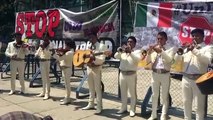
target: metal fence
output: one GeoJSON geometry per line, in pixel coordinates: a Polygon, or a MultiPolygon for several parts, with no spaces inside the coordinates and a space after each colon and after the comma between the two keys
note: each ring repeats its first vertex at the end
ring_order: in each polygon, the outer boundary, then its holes
{"type": "MultiPolygon", "coordinates": [[[[118,86],[119,88],[118,81],[118,77],[119,71],[117,67],[111,67],[107,65],[104,68],[103,66],[102,77],[102,82],[103,82],[105,87],[105,91],[103,92],[109,96],[114,96],[119,97],[118,86]]],[[[181,116],[183,116],[183,109],[182,94],[181,81],[176,79],[171,78],[170,94],[172,99],[172,103],[169,112],[175,114],[175,115],[179,114],[181,116]]],[[[150,87],[151,83],[151,76],[152,78],[151,71],[149,70],[144,70],[140,69],[142,70],[138,70],[137,75],[138,73],[137,82],[137,89],[138,105],[139,105],[143,102],[148,89],[150,87]]],[[[212,120],[213,112],[213,96],[209,94],[208,99],[208,106],[207,113],[209,119],[209,116],[212,120]]],[[[88,86],[86,81],[83,86],[83,88],[85,88],[88,92],[88,86]]],[[[193,110],[195,110],[195,106],[194,104],[193,110]]],[[[151,101],[149,101],[150,106],[151,105],[151,101]]]]}
{"type": "MultiPolygon", "coordinates": [[[[102,71],[102,81],[104,85],[105,91],[104,89],[104,94],[108,96],[104,97],[109,99],[113,96],[117,98],[119,97],[119,83],[118,85],[119,72],[118,65],[106,64],[105,64],[102,71]]],[[[137,92],[138,102],[138,106],[143,102],[148,89],[150,87],[151,83],[151,76],[152,78],[151,72],[152,71],[148,70],[139,69],[137,73],[138,77],[137,78],[137,92]]],[[[174,114],[177,114],[177,111],[181,111],[181,117],[183,114],[183,105],[182,98],[181,81],[176,79],[171,79],[170,93],[172,100],[172,104],[169,111],[172,113],[174,111],[175,111],[174,114]]],[[[74,74],[79,80],[78,79],[77,81],[73,79],[71,84],[75,91],[79,85],[79,81],[82,78],[85,73],[85,69],[77,68],[79,69],[75,69],[74,74]]],[[[208,107],[207,112],[209,118],[210,116],[212,120],[213,116],[213,95],[209,95],[208,98],[208,107]]],[[[87,82],[84,82],[83,87],[83,92],[87,94],[88,92],[88,86],[87,82]]],[[[151,103],[149,100],[149,104],[151,105],[151,103]]],[[[194,109],[192,110],[195,110],[195,106],[194,109]]],[[[63,79],[62,82],[63,84],[63,79]]]]}

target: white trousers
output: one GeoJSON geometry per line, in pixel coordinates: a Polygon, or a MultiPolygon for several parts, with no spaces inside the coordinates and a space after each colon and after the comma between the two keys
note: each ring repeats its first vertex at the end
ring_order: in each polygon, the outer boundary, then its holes
{"type": "Polygon", "coordinates": [[[65,68],[67,69],[62,69],[62,78],[65,82],[65,92],[66,90],[65,98],[70,98],[71,87],[70,83],[70,79],[72,72],[72,68],[65,68]]]}
{"type": "Polygon", "coordinates": [[[121,110],[127,110],[128,94],[129,91],[131,103],[130,104],[130,110],[134,112],[135,112],[136,105],[137,95],[136,90],[137,78],[137,74],[127,75],[123,75],[125,74],[120,73],[119,79],[120,78],[119,82],[120,82],[121,98],[122,103],[121,110]]]}
{"type": "Polygon", "coordinates": [[[93,67],[92,69],[88,67],[87,68],[88,81],[89,91],[89,103],[94,103],[95,94],[96,92],[97,99],[96,97],[97,104],[97,108],[98,106],[101,110],[102,104],[102,97],[101,82],[101,71],[102,67],[100,66],[98,67],[93,67]]]}
{"type": "Polygon", "coordinates": [[[184,76],[183,75],[182,82],[182,88],[183,96],[184,112],[184,119],[187,120],[191,120],[192,114],[192,104],[193,100],[194,100],[196,104],[195,103],[196,116],[196,120],[204,120],[204,116],[205,112],[204,113],[205,101],[205,95],[202,94],[199,89],[195,82],[195,80],[190,79],[184,76]]]}
{"type": "Polygon", "coordinates": [[[170,81],[171,83],[170,78],[170,73],[161,74],[153,72],[152,73],[152,78],[151,82],[152,90],[153,94],[152,92],[152,116],[157,117],[157,113],[158,101],[160,90],[160,85],[161,87],[162,91],[161,95],[162,93],[162,103],[163,107],[162,110],[162,114],[160,115],[166,115],[168,111],[169,101],[169,95],[170,81]]]}
{"type": "Polygon", "coordinates": [[[15,87],[16,77],[17,69],[18,71],[19,78],[21,89],[21,91],[24,92],[25,90],[24,76],[25,62],[23,61],[17,61],[11,60],[10,64],[11,76],[11,90],[14,91],[15,91],[15,87]]]}
{"type": "Polygon", "coordinates": [[[47,95],[49,96],[50,94],[50,81],[49,77],[50,67],[50,61],[40,61],[40,66],[42,81],[42,85],[43,89],[42,90],[42,94],[47,95]]]}

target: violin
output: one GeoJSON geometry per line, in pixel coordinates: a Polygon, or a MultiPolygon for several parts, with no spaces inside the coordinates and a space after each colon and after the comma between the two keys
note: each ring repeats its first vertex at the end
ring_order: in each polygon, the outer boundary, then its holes
{"type": "Polygon", "coordinates": [[[50,43],[50,41],[46,40],[41,44],[40,43],[40,47],[44,50],[50,43]]]}
{"type": "Polygon", "coordinates": [[[22,41],[21,41],[19,42],[14,43],[14,47],[18,49],[21,48],[27,48],[29,46],[26,44],[22,41]]]}
{"type": "Polygon", "coordinates": [[[64,56],[62,55],[67,54],[65,53],[71,50],[66,48],[65,49],[61,48],[57,48],[59,49],[56,49],[56,54],[60,56],[64,56]]]}

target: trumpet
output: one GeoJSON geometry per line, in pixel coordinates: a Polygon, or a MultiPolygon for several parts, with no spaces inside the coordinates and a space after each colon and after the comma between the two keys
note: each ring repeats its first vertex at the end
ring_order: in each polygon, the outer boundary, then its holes
{"type": "Polygon", "coordinates": [[[179,55],[183,55],[181,54],[188,53],[190,51],[191,51],[195,48],[199,49],[200,47],[195,40],[194,40],[192,44],[188,43],[184,43],[179,49],[178,47],[177,54],[179,55]]]}
{"type": "Polygon", "coordinates": [[[150,45],[148,49],[146,50],[148,55],[149,54],[150,54],[155,51],[158,52],[157,50],[161,49],[162,51],[162,49],[165,50],[165,49],[162,45],[158,44],[154,44],[156,45],[150,45]]]}
{"type": "Polygon", "coordinates": [[[124,52],[129,53],[127,52],[131,51],[132,48],[130,47],[132,46],[124,45],[123,46],[118,48],[117,51],[118,52],[124,52]]]}

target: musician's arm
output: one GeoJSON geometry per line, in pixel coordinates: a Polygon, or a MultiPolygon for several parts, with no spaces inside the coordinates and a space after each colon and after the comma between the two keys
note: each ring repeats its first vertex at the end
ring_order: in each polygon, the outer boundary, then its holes
{"type": "Polygon", "coordinates": [[[162,50],[162,52],[160,53],[163,59],[166,63],[171,63],[174,57],[175,53],[175,50],[176,49],[172,48],[167,51],[162,50]]]}
{"type": "Polygon", "coordinates": [[[41,49],[41,47],[39,47],[36,52],[35,55],[35,57],[38,57],[39,55],[39,53],[41,49]]]}
{"type": "Polygon", "coordinates": [[[30,53],[29,49],[27,48],[23,48],[24,53],[25,55],[29,55],[30,53]]]}
{"type": "Polygon", "coordinates": [[[206,50],[198,49],[194,48],[192,51],[192,55],[193,53],[196,57],[197,56],[198,59],[203,63],[207,64],[211,63],[211,61],[213,57],[212,53],[213,55],[213,46],[207,46],[204,48],[202,48],[206,50]]]}
{"type": "Polygon", "coordinates": [[[131,51],[130,56],[134,62],[139,62],[141,60],[142,56],[141,53],[142,55],[141,51],[134,51],[136,52],[132,52],[131,51]]]}
{"type": "Polygon", "coordinates": [[[151,63],[151,54],[147,54],[147,56],[145,58],[146,63],[151,63]]]}
{"type": "Polygon", "coordinates": [[[119,59],[121,59],[121,52],[117,52],[114,54],[114,58],[119,59]]]}
{"type": "Polygon", "coordinates": [[[14,54],[15,53],[10,53],[12,52],[11,49],[11,45],[13,44],[9,43],[6,49],[5,54],[7,56],[11,58],[14,54]]]}
{"type": "Polygon", "coordinates": [[[66,59],[66,57],[74,54],[74,51],[69,51],[64,54],[65,55],[60,56],[56,54],[53,55],[53,59],[54,57],[57,61],[61,61],[66,59]]]}
{"type": "MultiPolygon", "coordinates": [[[[104,63],[106,56],[107,55],[101,54],[103,55],[95,56],[95,60],[92,62],[96,65],[100,65],[104,63]]],[[[99,50],[101,51],[105,51],[106,50],[106,46],[104,44],[100,44],[100,46],[99,50]]]]}

